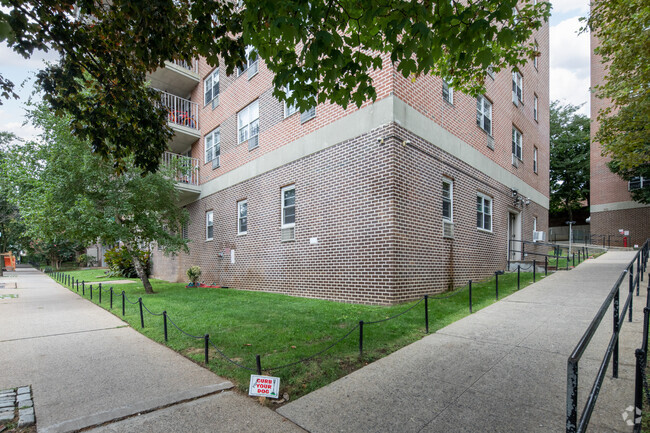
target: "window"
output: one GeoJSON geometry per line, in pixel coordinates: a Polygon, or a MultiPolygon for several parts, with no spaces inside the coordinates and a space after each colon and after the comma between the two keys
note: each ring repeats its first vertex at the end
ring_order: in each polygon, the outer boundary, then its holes
{"type": "Polygon", "coordinates": [[[307,110],[308,111],[301,112],[300,119],[301,123],[304,123],[309,120],[316,117],[316,107],[313,107],[307,110]]]}
{"type": "Polygon", "coordinates": [[[186,240],[189,239],[189,229],[188,222],[186,222],[182,224],[181,231],[181,237],[186,240]]]}
{"type": "Polygon", "coordinates": [[[513,126],[512,129],[512,151],[513,155],[517,157],[520,160],[522,160],[522,134],[517,128],[513,126]]]}
{"type": "Polygon", "coordinates": [[[477,99],[477,125],[490,135],[491,135],[492,131],[492,103],[488,99],[483,96],[479,96],[477,99]]]}
{"type": "Polygon", "coordinates": [[[282,201],[281,216],[282,228],[287,228],[295,226],[295,187],[294,185],[282,188],[281,193],[282,201]]]}
{"type": "Polygon", "coordinates": [[[253,46],[247,46],[245,56],[244,68],[238,68],[238,72],[237,76],[241,76],[244,71],[248,71],[248,77],[249,79],[256,75],[258,71],[259,67],[258,56],[256,51],[253,46]]]}
{"type": "Polygon", "coordinates": [[[442,88],[442,92],[443,100],[453,105],[453,89],[446,80],[443,80],[442,88]]]}
{"type": "Polygon", "coordinates": [[[477,228],[488,231],[492,231],[492,199],[489,197],[479,193],[477,195],[477,228]]]}
{"type": "Polygon", "coordinates": [[[650,178],[638,177],[638,176],[630,179],[628,183],[628,190],[630,191],[643,188],[650,187],[650,178]]]}
{"type": "Polygon", "coordinates": [[[259,101],[257,100],[242,109],[238,114],[238,118],[239,144],[249,140],[249,150],[258,147],[259,119],[259,101]]]}
{"type": "Polygon", "coordinates": [[[538,173],[538,148],[536,147],[534,147],[533,154],[533,169],[534,173],[538,173]]]}
{"type": "Polygon", "coordinates": [[[453,221],[453,181],[449,179],[443,179],[442,186],[442,215],[444,220],[453,221]]]}
{"type": "Polygon", "coordinates": [[[217,128],[205,136],[205,164],[213,160],[213,166],[218,167],[220,164],[220,128],[217,128]]]}
{"type": "MultiPolygon", "coordinates": [[[[284,117],[286,118],[298,112],[298,107],[295,105],[288,105],[287,101],[285,99],[284,104],[284,117]]],[[[285,89],[285,93],[287,98],[291,96],[293,92],[293,90],[292,90],[287,86],[285,89]]]]}
{"type": "Polygon", "coordinates": [[[247,200],[242,200],[237,203],[238,213],[237,222],[238,232],[239,236],[247,233],[247,200]]]}
{"type": "Polygon", "coordinates": [[[537,218],[535,215],[533,218],[533,232],[537,232],[537,218]]]}
{"type": "Polygon", "coordinates": [[[493,80],[495,79],[495,75],[494,70],[492,65],[489,65],[487,69],[487,75],[493,80]]]}
{"type": "Polygon", "coordinates": [[[538,97],[535,93],[534,98],[534,105],[533,110],[534,120],[537,121],[538,121],[538,97]]]}
{"type": "Polygon", "coordinates": [[[523,79],[522,75],[518,72],[513,71],[512,76],[512,100],[515,105],[523,104],[523,79]]]}
{"type": "Polygon", "coordinates": [[[207,105],[216,98],[218,98],[219,92],[219,72],[218,67],[210,74],[205,78],[204,83],[204,105],[207,105]]]}
{"type": "Polygon", "coordinates": [[[539,65],[538,66],[539,52],[539,46],[536,40],[535,42],[534,42],[535,56],[533,60],[533,61],[535,69],[537,70],[539,65]]]}
{"type": "Polygon", "coordinates": [[[206,212],[206,240],[208,241],[213,240],[213,211],[210,211],[206,212]]]}

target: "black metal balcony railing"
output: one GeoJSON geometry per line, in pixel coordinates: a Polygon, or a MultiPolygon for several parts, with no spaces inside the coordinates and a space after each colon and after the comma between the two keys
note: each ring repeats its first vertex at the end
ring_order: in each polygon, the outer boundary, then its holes
{"type": "Polygon", "coordinates": [[[163,165],[173,169],[173,175],[176,181],[180,183],[196,186],[199,185],[199,159],[185,156],[166,151],[163,156],[163,165]]]}
{"type": "Polygon", "coordinates": [[[167,108],[168,112],[168,121],[173,124],[197,130],[199,130],[198,112],[199,108],[197,103],[191,101],[177,96],[170,93],[159,90],[161,97],[161,103],[163,107],[167,108]]]}

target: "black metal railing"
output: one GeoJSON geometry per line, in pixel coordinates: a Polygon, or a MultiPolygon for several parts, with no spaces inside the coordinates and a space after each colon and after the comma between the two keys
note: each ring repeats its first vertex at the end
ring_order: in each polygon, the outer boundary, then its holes
{"type": "Polygon", "coordinates": [[[630,323],[632,318],[634,291],[635,286],[639,296],[639,289],[647,264],[650,239],[648,239],[620,275],[594,318],[569,357],[567,364],[566,433],[573,433],[585,432],[590,421],[610,360],[612,361],[612,374],[614,378],[618,378],[619,362],[619,334],[628,312],[630,323]],[[578,419],[578,390],[579,364],[580,360],[600,325],[601,321],[612,303],[613,305],[613,330],[604,356],[581,415],[578,419]],[[628,294],[622,310],[620,312],[620,294],[621,286],[627,277],[628,281],[628,294]],[[636,263],[636,275],[634,269],[636,263]]]}
{"type": "Polygon", "coordinates": [[[573,245],[570,250],[568,246],[553,243],[541,242],[536,242],[513,239],[509,241],[508,270],[512,262],[531,262],[530,257],[534,257],[536,262],[544,265],[547,270],[550,260],[554,265],[555,269],[560,270],[560,260],[566,259],[566,263],[563,267],[568,270],[570,266],[575,266],[585,261],[588,257],[596,252],[603,252],[600,247],[590,247],[582,245],[573,245]],[[513,258],[513,255],[520,255],[520,259],[513,258]]]}
{"type": "Polygon", "coordinates": [[[635,381],[635,400],[633,416],[634,422],[634,433],[641,432],[641,423],[643,410],[643,401],[644,393],[650,404],[650,392],[646,375],[648,351],[648,330],[650,314],[650,277],[649,279],[646,294],[646,305],[644,308],[644,314],[642,338],[641,347],[635,351],[636,364],[635,381]]]}

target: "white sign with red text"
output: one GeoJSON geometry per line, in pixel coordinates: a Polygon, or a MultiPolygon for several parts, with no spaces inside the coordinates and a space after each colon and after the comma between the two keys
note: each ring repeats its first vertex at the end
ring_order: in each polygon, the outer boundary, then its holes
{"type": "Polygon", "coordinates": [[[265,376],[255,375],[251,375],[250,381],[249,392],[249,396],[257,396],[274,398],[278,398],[279,394],[280,378],[276,377],[265,376]]]}

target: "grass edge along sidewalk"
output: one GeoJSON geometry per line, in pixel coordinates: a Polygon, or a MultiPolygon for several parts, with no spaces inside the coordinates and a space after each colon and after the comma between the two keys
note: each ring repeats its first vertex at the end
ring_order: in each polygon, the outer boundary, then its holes
{"type": "MultiPolygon", "coordinates": [[[[215,373],[236,383],[241,391],[247,391],[249,374],[257,372],[256,354],[264,374],[282,377],[281,394],[288,393],[293,399],[326,385],[425,336],[428,332],[434,332],[489,305],[519,289],[533,283],[533,271],[525,272],[512,272],[469,284],[452,291],[393,306],[375,306],[343,303],[262,292],[228,289],[187,289],[184,284],[153,280],[155,295],[146,295],[138,282],[111,287],[92,287],[75,279],[75,272],[50,274],[55,280],[124,320],[144,335],[209,368],[215,373]]],[[[535,278],[540,279],[545,275],[538,273],[535,278]]]]}

